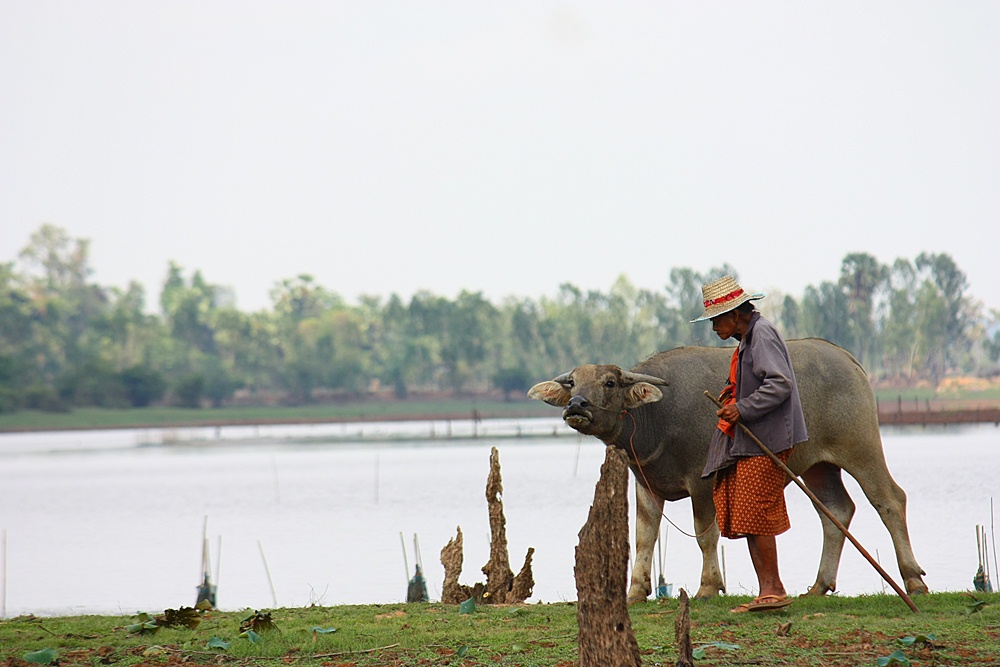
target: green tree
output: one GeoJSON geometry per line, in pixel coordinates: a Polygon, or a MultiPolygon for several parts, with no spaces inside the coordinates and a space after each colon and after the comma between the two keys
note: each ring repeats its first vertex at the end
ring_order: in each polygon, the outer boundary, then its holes
{"type": "Polygon", "coordinates": [[[838,284],[824,280],[818,287],[808,286],[804,291],[801,308],[802,335],[823,338],[854,352],[851,348],[852,339],[849,321],[847,296],[838,284]]]}
{"type": "Polygon", "coordinates": [[[797,338],[801,336],[800,331],[800,322],[801,316],[799,303],[790,295],[785,295],[783,299],[781,311],[782,313],[780,325],[786,338],[797,338]]]}
{"type": "Polygon", "coordinates": [[[531,376],[527,370],[522,367],[509,367],[499,369],[493,376],[492,380],[494,385],[498,387],[503,393],[505,401],[510,401],[510,397],[512,393],[519,393],[523,396],[534,383],[531,376]]]}
{"type": "Polygon", "coordinates": [[[886,285],[889,274],[889,270],[878,262],[876,258],[866,253],[850,253],[842,260],[839,285],[846,295],[847,335],[845,346],[851,349],[864,366],[869,367],[875,363],[879,351],[877,334],[876,305],[880,294],[886,285]]]}
{"type": "Polygon", "coordinates": [[[916,357],[917,326],[916,293],[917,278],[916,269],[908,259],[899,258],[893,263],[888,282],[888,302],[887,312],[883,322],[880,336],[884,362],[883,373],[891,377],[909,380],[913,374],[916,357]]]}
{"type": "Polygon", "coordinates": [[[23,269],[21,278],[30,297],[33,322],[31,346],[35,355],[35,373],[43,383],[52,385],[56,378],[72,372],[74,368],[98,357],[101,340],[99,327],[94,326],[105,310],[107,303],[105,290],[88,281],[92,271],[89,264],[89,241],[71,238],[66,231],[54,225],[46,224],[31,236],[29,244],[19,253],[19,262],[23,269]]]}
{"type": "MultiPolygon", "coordinates": [[[[922,253],[916,258],[915,267],[924,274],[933,285],[938,295],[944,302],[943,309],[935,301],[933,307],[943,319],[943,332],[941,339],[942,371],[955,369],[972,347],[971,335],[977,316],[976,309],[965,292],[968,286],[967,278],[948,254],[934,254],[922,253]]],[[[936,330],[939,324],[931,325],[927,323],[936,330]]]]}
{"type": "Polygon", "coordinates": [[[127,399],[132,407],[145,407],[164,398],[166,388],[166,382],[161,373],[150,367],[142,365],[135,365],[124,370],[121,374],[121,378],[127,399]]]}

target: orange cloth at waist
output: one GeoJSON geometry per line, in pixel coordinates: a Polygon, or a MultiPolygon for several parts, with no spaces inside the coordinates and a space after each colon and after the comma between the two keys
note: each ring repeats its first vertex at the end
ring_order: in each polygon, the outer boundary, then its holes
{"type": "MultiPolygon", "coordinates": [[[[738,365],[738,354],[739,348],[737,347],[734,351],[731,359],[729,377],[729,384],[724,388],[723,392],[728,394],[723,401],[723,405],[730,405],[736,402],[735,396],[738,365]]],[[[718,422],[717,427],[727,435],[732,440],[735,436],[736,425],[720,418],[718,422]]]]}

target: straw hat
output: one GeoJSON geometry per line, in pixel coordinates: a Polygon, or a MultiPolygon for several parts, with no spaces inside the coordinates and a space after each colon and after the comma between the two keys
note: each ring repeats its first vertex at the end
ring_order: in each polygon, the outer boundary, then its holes
{"type": "Polygon", "coordinates": [[[730,311],[748,301],[761,299],[765,297],[764,293],[747,294],[732,277],[728,275],[706,284],[702,288],[705,312],[691,323],[697,322],[709,319],[730,311]]]}

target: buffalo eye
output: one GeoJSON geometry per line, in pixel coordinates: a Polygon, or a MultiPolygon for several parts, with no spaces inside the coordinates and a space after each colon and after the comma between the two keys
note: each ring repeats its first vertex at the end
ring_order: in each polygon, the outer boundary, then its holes
{"type": "Polygon", "coordinates": [[[607,388],[613,388],[616,386],[616,382],[612,379],[608,379],[603,385],[607,388]]]}

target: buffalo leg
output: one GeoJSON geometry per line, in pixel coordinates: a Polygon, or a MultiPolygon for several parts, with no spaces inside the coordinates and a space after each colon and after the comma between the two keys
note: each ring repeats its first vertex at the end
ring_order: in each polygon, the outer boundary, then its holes
{"type": "Polygon", "coordinates": [[[694,525],[697,541],[702,553],[703,562],[700,585],[696,597],[703,599],[716,596],[720,592],[726,592],[721,572],[718,555],[718,545],[720,534],[716,519],[716,512],[712,492],[712,484],[699,484],[696,488],[691,490],[691,495],[694,525]]]}
{"type": "Polygon", "coordinates": [[[639,481],[635,484],[636,494],[636,558],[632,573],[627,599],[629,604],[645,601],[652,592],[651,575],[651,567],[653,552],[658,535],[664,500],[654,495],[639,481]]]}
{"type": "MultiPolygon", "coordinates": [[[[804,483],[845,527],[849,527],[856,508],[843,483],[841,468],[828,463],[821,462],[806,470],[801,476],[804,483]]],[[[826,515],[816,508],[821,521],[823,533],[823,545],[820,563],[815,583],[807,591],[806,595],[822,595],[836,590],[836,580],[845,540],[845,536],[826,515]]]]}
{"type": "Polygon", "coordinates": [[[928,589],[922,578],[925,573],[917,562],[913,553],[906,521],[906,494],[896,483],[889,472],[883,457],[878,457],[855,470],[847,470],[860,485],[866,496],[876,510],[891,536],[903,585],[909,595],[927,593],[928,589]]]}

